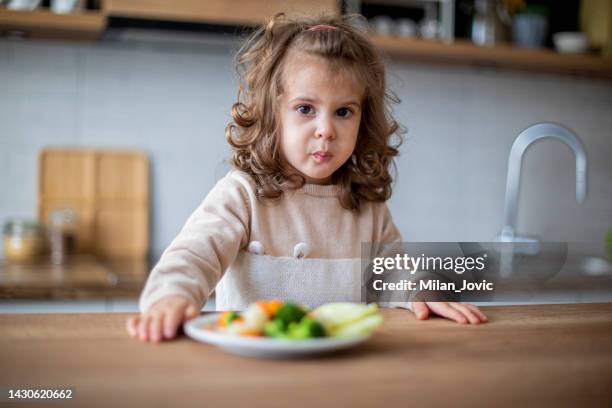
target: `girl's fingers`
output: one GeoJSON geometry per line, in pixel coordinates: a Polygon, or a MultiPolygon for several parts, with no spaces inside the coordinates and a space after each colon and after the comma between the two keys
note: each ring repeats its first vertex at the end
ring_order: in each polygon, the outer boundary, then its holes
{"type": "Polygon", "coordinates": [[[187,320],[188,319],[195,317],[199,314],[199,312],[196,306],[192,304],[190,304],[187,308],[185,312],[185,316],[187,320]]]}
{"type": "Polygon", "coordinates": [[[464,304],[464,305],[474,312],[480,319],[483,323],[484,322],[488,321],[488,319],[484,313],[476,306],[471,304],[465,303],[464,304]]]}
{"type": "Polygon", "coordinates": [[[149,326],[149,336],[150,340],[157,344],[160,341],[162,336],[161,332],[162,328],[164,313],[162,312],[153,316],[151,322],[149,326]]]}
{"type": "Polygon", "coordinates": [[[140,315],[130,317],[126,322],[126,327],[130,336],[137,338],[142,341],[151,341],[156,343],[165,339],[170,339],[176,336],[178,326],[185,320],[195,317],[199,314],[199,310],[192,302],[188,302],[183,298],[174,298],[162,299],[156,303],[146,312],[140,315]]]}
{"type": "Polygon", "coordinates": [[[193,304],[189,304],[184,310],[177,313],[176,319],[173,323],[172,332],[172,337],[174,337],[178,331],[179,328],[182,323],[199,315],[199,310],[193,304]]]}
{"type": "Polygon", "coordinates": [[[466,323],[468,322],[466,318],[462,313],[457,310],[453,308],[446,302],[427,302],[427,306],[435,313],[439,315],[456,321],[460,323],[466,323]]]}
{"type": "Polygon", "coordinates": [[[166,316],[164,322],[164,339],[171,339],[175,337],[177,329],[181,319],[182,310],[171,309],[166,312],[166,316]]]}
{"type": "Polygon", "coordinates": [[[148,329],[151,319],[151,315],[143,315],[140,320],[138,327],[138,336],[141,341],[147,341],[148,339],[148,329]]]}
{"type": "Polygon", "coordinates": [[[138,333],[139,316],[133,316],[128,319],[126,323],[126,327],[128,332],[131,337],[137,337],[138,333]]]}
{"type": "Polygon", "coordinates": [[[453,308],[457,310],[464,315],[465,318],[472,324],[476,324],[480,323],[480,320],[478,316],[470,309],[465,305],[461,303],[453,302],[449,302],[449,305],[453,308]]]}
{"type": "Polygon", "coordinates": [[[426,302],[412,302],[412,308],[413,312],[418,320],[424,320],[428,319],[429,315],[429,309],[425,303],[426,302]]]}

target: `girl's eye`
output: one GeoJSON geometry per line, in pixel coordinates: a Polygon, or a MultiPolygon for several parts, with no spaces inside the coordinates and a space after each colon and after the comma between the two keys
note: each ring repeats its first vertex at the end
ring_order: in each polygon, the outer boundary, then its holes
{"type": "Polygon", "coordinates": [[[338,117],[339,116],[345,118],[349,117],[352,113],[352,111],[348,108],[341,108],[337,110],[338,117]]]}
{"type": "Polygon", "coordinates": [[[297,111],[302,114],[306,114],[305,115],[312,113],[312,107],[308,105],[301,105],[297,107],[297,111]]]}

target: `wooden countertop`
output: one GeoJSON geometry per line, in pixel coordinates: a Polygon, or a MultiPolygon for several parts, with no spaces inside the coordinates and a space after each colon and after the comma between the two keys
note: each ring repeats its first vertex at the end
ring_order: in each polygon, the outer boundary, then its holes
{"type": "Polygon", "coordinates": [[[174,341],[158,344],[144,344],[129,338],[125,330],[125,314],[0,315],[0,382],[3,386],[64,385],[74,389],[74,406],[169,406],[189,404],[199,406],[404,406],[409,405],[426,406],[606,406],[612,401],[612,303],[598,304],[512,306],[484,308],[491,322],[476,326],[461,325],[437,318],[424,322],[416,321],[409,312],[398,309],[383,309],[385,323],[369,342],[352,350],[329,356],[297,360],[259,360],[229,355],[209,345],[201,344],[183,336],[174,341]]]}

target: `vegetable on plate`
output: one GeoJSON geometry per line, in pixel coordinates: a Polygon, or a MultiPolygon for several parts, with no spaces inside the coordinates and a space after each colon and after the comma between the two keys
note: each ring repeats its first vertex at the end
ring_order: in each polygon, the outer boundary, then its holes
{"type": "Polygon", "coordinates": [[[266,337],[287,340],[302,340],[328,337],[347,338],[368,335],[383,322],[377,305],[373,304],[366,305],[357,303],[345,302],[328,303],[311,310],[307,307],[291,302],[286,302],[279,300],[261,300],[252,304],[242,313],[230,311],[222,313],[217,322],[215,330],[234,335],[245,336],[266,337]]]}

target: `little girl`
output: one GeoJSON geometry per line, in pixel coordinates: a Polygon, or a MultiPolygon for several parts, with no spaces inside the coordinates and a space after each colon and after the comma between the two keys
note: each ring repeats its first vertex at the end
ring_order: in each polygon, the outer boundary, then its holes
{"type": "MultiPolygon", "coordinates": [[[[127,326],[130,335],[144,341],[156,342],[173,338],[181,322],[197,315],[212,291],[216,290],[216,310],[241,310],[256,299],[279,298],[313,306],[333,301],[360,301],[361,285],[359,262],[362,242],[401,242],[402,238],[385,203],[391,195],[391,178],[389,168],[398,152],[390,139],[400,128],[390,115],[389,102],[400,102],[386,90],[385,69],[376,49],[363,32],[346,16],[291,20],[280,14],[254,33],[238,53],[239,93],[232,110],[233,121],[226,127],[226,138],[233,150],[233,169],[216,184],[163,254],[149,276],[139,302],[142,314],[128,319],[127,326]]],[[[413,302],[405,304],[422,320],[432,313],[463,323],[486,322],[486,317],[474,305],[442,302],[413,302]]]]}

